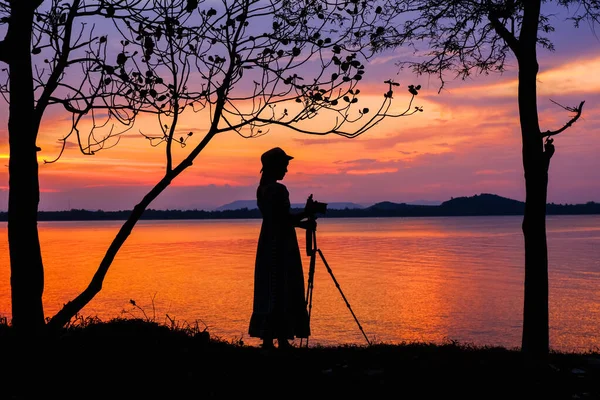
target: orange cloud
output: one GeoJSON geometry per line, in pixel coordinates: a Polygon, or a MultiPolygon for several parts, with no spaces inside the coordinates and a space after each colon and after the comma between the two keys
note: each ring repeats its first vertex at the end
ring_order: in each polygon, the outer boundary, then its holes
{"type": "Polygon", "coordinates": [[[397,169],[393,168],[381,168],[379,169],[357,170],[350,170],[346,171],[347,174],[352,175],[364,175],[381,174],[397,172],[397,169]]]}
{"type": "MultiPolygon", "coordinates": [[[[594,72],[600,70],[600,56],[592,56],[594,57],[582,58],[559,65],[547,70],[542,69],[538,75],[538,96],[544,96],[583,94],[590,93],[595,94],[600,91],[600,75],[594,72]]],[[[458,96],[467,97],[479,100],[491,98],[504,98],[515,99],[518,91],[518,81],[515,77],[488,84],[464,85],[451,89],[453,96],[458,96]]]]}
{"type": "Polygon", "coordinates": [[[480,171],[475,171],[475,174],[478,175],[501,175],[507,173],[511,173],[515,171],[513,170],[506,170],[502,171],[496,170],[478,170],[480,171]]]}

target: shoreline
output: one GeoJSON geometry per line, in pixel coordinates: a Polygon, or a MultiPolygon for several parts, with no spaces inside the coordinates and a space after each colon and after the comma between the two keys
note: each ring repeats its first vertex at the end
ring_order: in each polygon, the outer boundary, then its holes
{"type": "MultiPolygon", "coordinates": [[[[250,210],[246,209],[227,211],[179,210],[161,210],[147,209],[138,220],[159,220],[163,221],[176,220],[229,220],[262,219],[260,211],[256,209],[250,210]]],[[[363,210],[330,210],[325,214],[316,217],[322,219],[361,218],[423,218],[446,217],[489,217],[512,216],[523,216],[523,213],[504,213],[500,212],[492,213],[479,212],[461,213],[443,213],[433,212],[411,213],[394,211],[384,212],[371,212],[363,210]]],[[[38,216],[38,222],[47,221],[126,221],[132,210],[122,211],[102,211],[72,210],[70,211],[39,211],[38,216]]],[[[547,212],[545,216],[593,216],[600,215],[600,210],[596,212],[576,212],[567,210],[563,212],[547,212]]],[[[8,212],[0,212],[0,222],[8,222],[8,212]]],[[[301,211],[299,208],[292,211],[301,211]]]]}

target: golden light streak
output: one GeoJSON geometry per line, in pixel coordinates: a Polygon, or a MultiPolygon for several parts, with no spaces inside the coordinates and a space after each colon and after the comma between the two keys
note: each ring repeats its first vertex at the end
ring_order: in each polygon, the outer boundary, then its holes
{"type": "Polygon", "coordinates": [[[369,175],[374,174],[391,173],[396,172],[399,170],[396,168],[382,168],[378,169],[358,170],[350,170],[346,171],[347,174],[352,175],[369,175]]]}
{"type": "MultiPolygon", "coordinates": [[[[600,57],[595,57],[581,59],[563,64],[548,70],[542,70],[538,75],[538,96],[586,94],[586,93],[597,94],[600,90],[600,75],[589,72],[600,70],[600,57]]],[[[496,97],[497,98],[516,98],[518,87],[518,79],[511,79],[505,81],[484,85],[470,85],[451,89],[453,95],[481,99],[496,97]]]]}

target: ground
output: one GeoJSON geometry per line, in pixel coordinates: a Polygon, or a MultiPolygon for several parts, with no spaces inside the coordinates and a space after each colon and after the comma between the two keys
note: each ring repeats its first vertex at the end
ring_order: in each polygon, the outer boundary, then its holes
{"type": "Polygon", "coordinates": [[[214,339],[206,332],[187,333],[143,321],[114,321],[71,331],[51,339],[21,342],[8,335],[0,335],[3,358],[5,365],[3,392],[4,398],[19,399],[49,397],[62,399],[129,398],[205,399],[256,398],[267,399],[324,398],[377,399],[382,398],[433,399],[600,399],[600,353],[568,354],[551,353],[548,362],[535,365],[525,361],[520,351],[500,348],[466,346],[456,343],[435,344],[417,343],[389,345],[318,347],[268,350],[214,339]]]}

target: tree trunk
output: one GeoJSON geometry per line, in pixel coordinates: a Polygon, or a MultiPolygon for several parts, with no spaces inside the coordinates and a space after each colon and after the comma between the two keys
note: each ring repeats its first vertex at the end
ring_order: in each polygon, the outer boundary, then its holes
{"type": "Polygon", "coordinates": [[[146,194],[140,203],[135,206],[132,212],[119,231],[113,240],[92,280],[86,289],[74,299],[65,304],[59,312],[48,321],[48,331],[54,332],[60,329],[65,325],[90,302],[101,289],[106,275],[112,263],[118,252],[149,205],[169,186],[173,179],[180,175],[185,169],[192,165],[194,159],[213,137],[214,133],[210,132],[195,150],[186,157],[177,167],[170,171],[155,185],[151,191],[146,194]]]}
{"type": "Polygon", "coordinates": [[[66,303],[58,313],[52,317],[48,323],[48,330],[52,332],[60,329],[64,326],[92,300],[96,294],[100,292],[107,272],[118,252],[129,236],[145,210],[154,199],[168,187],[172,180],[190,164],[186,164],[184,167],[174,173],[172,172],[168,174],[148,193],[144,197],[140,203],[135,206],[130,215],[120,229],[118,233],[113,240],[92,280],[86,289],[74,299],[66,303]]]}
{"type": "Polygon", "coordinates": [[[45,324],[42,298],[44,286],[44,274],[37,225],[37,218],[39,199],[39,188],[36,140],[38,127],[35,117],[31,54],[30,50],[34,10],[36,6],[33,1],[13,1],[11,5],[11,14],[5,42],[10,52],[8,59],[10,75],[10,97],[8,129],[10,154],[9,171],[8,235],[10,256],[12,308],[12,324],[19,335],[32,335],[41,333],[45,324]]]}
{"type": "Polygon", "coordinates": [[[546,216],[548,173],[546,155],[543,150],[544,146],[538,120],[536,84],[538,68],[536,48],[538,24],[540,12],[540,1],[531,1],[526,3],[517,56],[519,64],[519,78],[518,99],[522,137],[522,153],[526,192],[525,209],[522,227],[524,236],[525,258],[524,306],[523,323],[522,350],[528,359],[539,361],[546,361],[549,351],[548,275],[548,263],[545,220],[546,216]]]}

